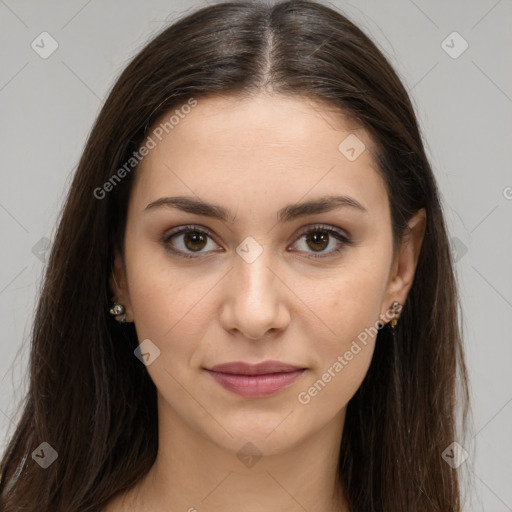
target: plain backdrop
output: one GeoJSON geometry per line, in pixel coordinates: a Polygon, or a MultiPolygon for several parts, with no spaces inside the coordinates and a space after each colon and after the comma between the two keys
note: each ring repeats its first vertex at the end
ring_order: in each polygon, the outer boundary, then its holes
{"type": "MultiPolygon", "coordinates": [[[[470,455],[464,466],[471,480],[466,511],[512,512],[512,342],[512,170],[511,130],[512,124],[512,4],[511,0],[449,1],[400,0],[340,1],[324,2],[340,10],[365,30],[388,56],[410,92],[440,189],[450,233],[462,300],[466,355],[470,373],[474,424],[465,447],[470,455]]],[[[0,290],[0,448],[2,452],[19,416],[19,403],[26,389],[29,335],[34,308],[47,252],[54,234],[56,219],[87,136],[107,94],[119,73],[149,38],[179,16],[208,4],[204,1],[82,0],[54,1],[0,0],[0,117],[1,121],[0,212],[1,241],[0,290]]]]}

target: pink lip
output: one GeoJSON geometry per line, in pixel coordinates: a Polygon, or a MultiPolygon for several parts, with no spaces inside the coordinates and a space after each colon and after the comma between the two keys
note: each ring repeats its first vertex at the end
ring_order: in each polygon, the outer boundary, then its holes
{"type": "Polygon", "coordinates": [[[260,398],[269,396],[291,385],[306,369],[277,361],[265,361],[254,365],[242,362],[234,362],[217,365],[209,369],[205,369],[218,383],[226,389],[241,396],[248,398],[260,398]]]}

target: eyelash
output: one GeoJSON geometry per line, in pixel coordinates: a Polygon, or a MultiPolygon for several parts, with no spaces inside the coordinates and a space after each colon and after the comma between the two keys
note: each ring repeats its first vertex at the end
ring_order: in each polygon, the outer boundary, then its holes
{"type": "MultiPolygon", "coordinates": [[[[326,253],[313,254],[313,255],[307,257],[311,259],[318,259],[325,258],[343,251],[346,245],[352,244],[351,240],[339,231],[327,226],[321,225],[315,225],[300,233],[298,239],[302,238],[310,233],[316,233],[318,232],[327,233],[341,242],[341,246],[326,253]]],[[[169,245],[169,241],[173,238],[181,234],[193,232],[205,235],[213,239],[212,235],[209,231],[194,225],[188,225],[182,227],[175,231],[165,235],[162,239],[162,241],[168,250],[172,253],[180,257],[189,258],[195,258],[199,257],[200,252],[194,253],[186,253],[180,250],[173,249],[169,245]]]]}

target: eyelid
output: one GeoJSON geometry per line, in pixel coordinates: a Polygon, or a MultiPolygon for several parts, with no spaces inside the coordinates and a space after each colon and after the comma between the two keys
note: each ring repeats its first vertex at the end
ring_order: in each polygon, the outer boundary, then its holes
{"type": "Polygon", "coordinates": [[[163,239],[168,239],[173,236],[177,234],[181,234],[182,232],[193,231],[203,232],[208,235],[213,239],[215,239],[215,236],[212,231],[208,228],[204,226],[197,224],[191,224],[189,225],[184,225],[174,228],[170,231],[164,234],[163,239]]]}

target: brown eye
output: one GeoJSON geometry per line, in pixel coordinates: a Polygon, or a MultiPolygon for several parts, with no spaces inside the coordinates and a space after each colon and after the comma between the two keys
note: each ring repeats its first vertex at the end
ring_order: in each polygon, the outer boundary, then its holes
{"type": "Polygon", "coordinates": [[[342,251],[346,246],[351,244],[352,242],[349,238],[340,231],[333,228],[320,225],[321,226],[314,226],[302,233],[298,240],[305,239],[305,252],[319,253],[317,254],[313,254],[307,257],[315,259],[316,258],[322,258],[332,256],[342,251]],[[326,250],[331,244],[332,241],[334,248],[330,250],[326,250]]]}
{"type": "MultiPolygon", "coordinates": [[[[193,258],[207,253],[212,251],[204,249],[209,249],[210,240],[213,240],[212,236],[207,232],[194,226],[184,226],[163,237],[162,242],[167,250],[176,255],[189,258],[193,258]],[[192,253],[197,253],[198,256],[196,256],[192,253]]],[[[218,247],[213,241],[212,243],[213,247],[211,249],[218,247]]]]}
{"type": "Polygon", "coordinates": [[[309,247],[311,247],[315,251],[322,251],[328,246],[329,242],[329,235],[325,232],[315,231],[317,232],[311,232],[306,235],[306,239],[309,247]]]}
{"type": "Polygon", "coordinates": [[[207,240],[207,236],[201,232],[196,231],[187,232],[184,236],[183,242],[186,247],[192,251],[199,251],[205,247],[207,240]]]}

